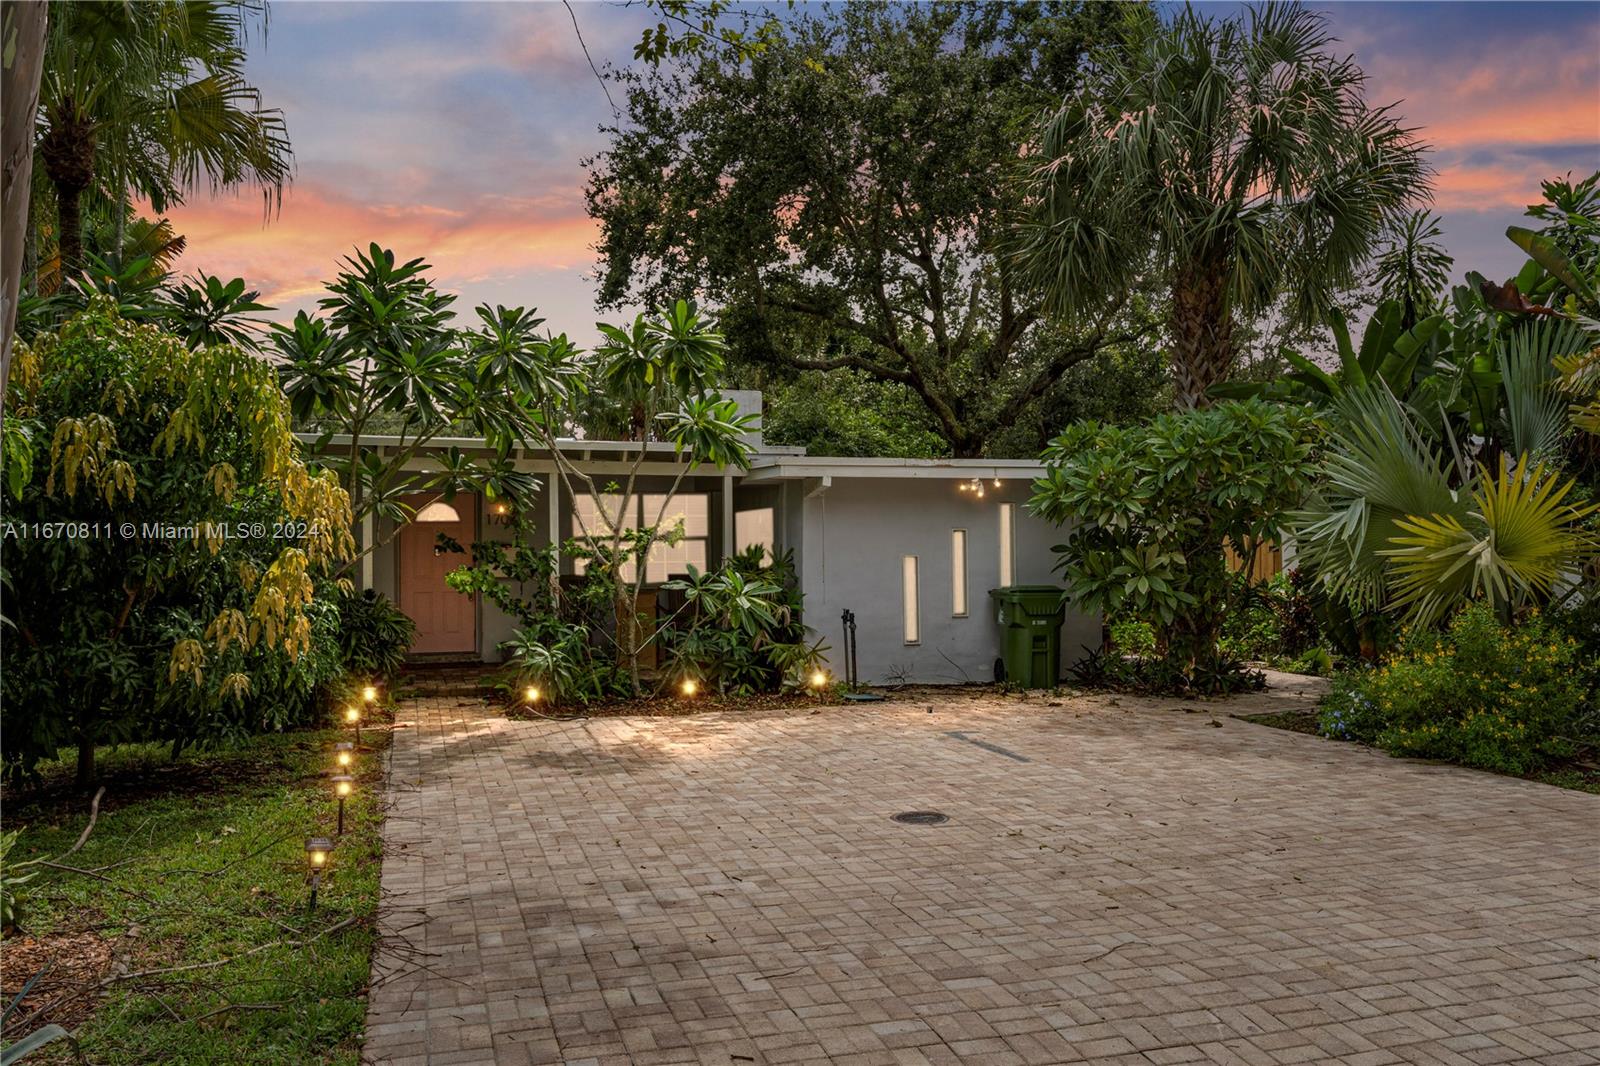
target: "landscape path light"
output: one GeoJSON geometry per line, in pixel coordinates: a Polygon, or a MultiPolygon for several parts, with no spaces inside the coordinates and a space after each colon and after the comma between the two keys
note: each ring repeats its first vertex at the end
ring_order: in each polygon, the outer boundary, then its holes
{"type": "Polygon", "coordinates": [[[827,674],[823,671],[819,669],[813,672],[810,677],[810,684],[814,689],[821,690],[826,686],[828,679],[827,674]]]}
{"type": "Polygon", "coordinates": [[[334,747],[336,763],[341,769],[349,769],[354,763],[354,744],[344,741],[335,743],[334,747]]]}
{"type": "Polygon", "coordinates": [[[693,678],[685,678],[680,685],[680,690],[683,696],[687,698],[691,698],[695,696],[698,690],[698,684],[693,678]]]}
{"type": "Polygon", "coordinates": [[[309,902],[310,910],[315,911],[317,902],[317,894],[323,872],[327,867],[334,845],[331,839],[324,837],[310,837],[304,844],[311,881],[310,901],[309,902]]]}
{"type": "Polygon", "coordinates": [[[337,835],[342,836],[344,832],[345,810],[346,799],[353,794],[355,783],[355,778],[347,774],[338,774],[331,778],[338,803],[337,835]]]}
{"type": "Polygon", "coordinates": [[[529,685],[524,690],[523,694],[526,702],[530,705],[536,704],[541,699],[541,691],[537,686],[529,685]]]}
{"type": "Polygon", "coordinates": [[[345,709],[345,721],[354,727],[355,735],[355,744],[359,746],[360,740],[360,721],[361,715],[358,708],[352,706],[345,709]]]}
{"type": "Polygon", "coordinates": [[[371,684],[364,686],[362,693],[363,699],[368,703],[374,703],[378,697],[378,690],[376,686],[371,684]]]}

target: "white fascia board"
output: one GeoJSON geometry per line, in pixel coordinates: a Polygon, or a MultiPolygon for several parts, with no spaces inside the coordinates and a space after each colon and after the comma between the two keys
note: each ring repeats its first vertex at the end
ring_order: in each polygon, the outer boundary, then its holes
{"type": "Polygon", "coordinates": [[[743,478],[746,484],[810,478],[882,478],[948,480],[1034,478],[1044,474],[1044,464],[1031,460],[942,460],[859,458],[804,458],[757,465],[743,478]]]}
{"type": "MultiPolygon", "coordinates": [[[[562,452],[587,458],[596,454],[636,455],[642,448],[651,454],[664,456],[667,462],[675,462],[676,451],[673,444],[661,440],[644,443],[626,441],[594,441],[562,437],[558,442],[562,452]]],[[[465,450],[492,450],[483,438],[436,437],[430,440],[421,452],[443,451],[453,447],[465,450]]],[[[765,446],[752,455],[752,461],[758,463],[769,457],[791,458],[805,456],[804,448],[788,446],[765,446]]],[[[364,447],[382,449],[403,446],[404,438],[392,435],[367,435],[362,438],[364,447]]],[[[349,446],[349,435],[338,434],[326,438],[329,446],[349,446]]],[[[296,431],[295,436],[304,443],[313,444],[322,439],[320,434],[296,431]]],[[[549,456],[549,449],[517,447],[518,454],[549,456]]]]}

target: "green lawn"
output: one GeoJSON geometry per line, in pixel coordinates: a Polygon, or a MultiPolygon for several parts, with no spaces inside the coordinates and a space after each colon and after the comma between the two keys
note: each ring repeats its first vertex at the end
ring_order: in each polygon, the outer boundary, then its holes
{"type": "MultiPolygon", "coordinates": [[[[108,785],[97,824],[84,848],[62,862],[90,873],[45,869],[24,887],[21,931],[0,948],[25,949],[28,936],[44,939],[79,934],[78,944],[105,937],[116,957],[102,998],[63,1003],[69,1023],[94,1004],[76,1031],[91,1062],[112,1064],[357,1063],[359,1056],[379,881],[381,804],[376,794],[387,731],[364,730],[358,794],[347,807],[346,827],[314,915],[307,912],[304,842],[309,835],[334,835],[335,805],[324,775],[332,765],[332,743],[350,736],[334,729],[261,738],[243,750],[187,756],[171,764],[151,745],[103,750],[102,773],[108,785]]],[[[88,800],[64,787],[65,767],[47,767],[45,788],[7,794],[4,827],[23,831],[10,859],[55,858],[72,846],[87,823],[88,800]]],[[[65,1050],[44,1061],[69,1060],[65,1050]]],[[[64,957],[55,969],[71,972],[64,957]]]]}

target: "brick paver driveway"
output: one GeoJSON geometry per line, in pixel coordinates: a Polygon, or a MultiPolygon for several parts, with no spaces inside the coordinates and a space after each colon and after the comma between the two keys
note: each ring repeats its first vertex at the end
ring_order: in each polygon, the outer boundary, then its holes
{"type": "Polygon", "coordinates": [[[1387,757],[1162,701],[953,699],[788,712],[560,723],[505,721],[476,702],[411,702],[392,754],[382,945],[375,966],[366,1055],[377,1063],[1183,1063],[1600,1063],[1600,968],[1596,932],[1599,799],[1550,787],[1387,757]],[[917,808],[948,813],[944,826],[901,826],[888,816],[917,808]]]}

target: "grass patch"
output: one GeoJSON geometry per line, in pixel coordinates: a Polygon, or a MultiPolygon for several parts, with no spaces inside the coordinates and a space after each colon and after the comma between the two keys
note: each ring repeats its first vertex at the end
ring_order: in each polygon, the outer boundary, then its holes
{"type": "MultiPolygon", "coordinates": [[[[55,963],[8,1028],[10,1038],[52,1021],[73,1028],[90,1061],[106,1064],[358,1063],[380,873],[381,759],[390,735],[381,727],[363,730],[358,793],[347,805],[346,826],[314,914],[307,913],[304,842],[309,835],[333,835],[336,809],[328,783],[334,741],[351,739],[347,731],[330,729],[261,737],[240,750],[194,754],[169,763],[162,748],[143,745],[106,749],[101,771],[107,787],[94,831],[80,851],[61,861],[81,872],[43,867],[23,889],[19,930],[5,941],[5,990],[12,995],[44,959],[55,963]]],[[[10,861],[56,858],[73,846],[88,820],[88,800],[70,789],[70,766],[47,766],[40,787],[6,794],[5,828],[22,831],[10,861]]],[[[72,1061],[65,1049],[38,1061],[72,1061]]]]}

